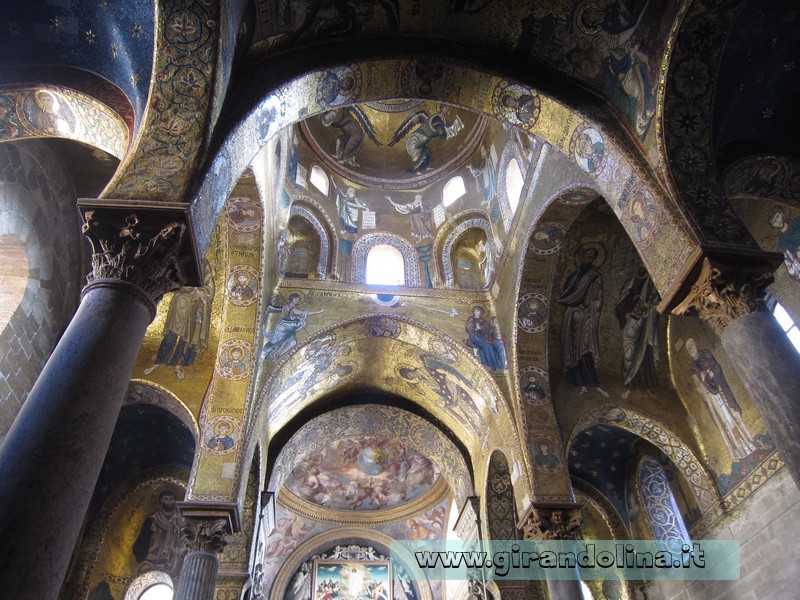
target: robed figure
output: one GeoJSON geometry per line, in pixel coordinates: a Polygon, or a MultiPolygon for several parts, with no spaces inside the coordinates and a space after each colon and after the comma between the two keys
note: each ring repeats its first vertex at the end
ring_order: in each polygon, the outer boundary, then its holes
{"type": "Polygon", "coordinates": [[[569,276],[557,301],[566,307],[562,323],[561,339],[562,366],[567,380],[570,384],[581,388],[581,393],[585,393],[590,386],[604,395],[608,396],[600,387],[596,367],[599,357],[599,342],[598,325],[603,302],[603,278],[593,264],[598,254],[595,248],[590,247],[584,251],[578,269],[569,276]]]}
{"type": "Polygon", "coordinates": [[[643,389],[654,387],[657,383],[656,363],[658,359],[657,330],[659,314],[656,310],[660,297],[646,269],[641,264],[635,274],[623,286],[615,308],[615,314],[622,329],[622,367],[623,383],[626,390],[622,399],[627,399],[632,389],[643,389]]]}

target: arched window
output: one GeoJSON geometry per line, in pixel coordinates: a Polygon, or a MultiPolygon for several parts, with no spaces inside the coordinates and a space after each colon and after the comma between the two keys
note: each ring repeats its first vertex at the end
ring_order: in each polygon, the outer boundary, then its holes
{"type": "Polygon", "coordinates": [[[323,169],[319,165],[315,164],[311,167],[310,180],[311,184],[320,191],[323,195],[327,196],[329,192],[329,178],[323,169]]]}
{"type": "Polygon", "coordinates": [[[786,310],[777,300],[774,296],[767,297],[767,305],[771,307],[771,311],[774,317],[796,349],[800,352],[800,331],[792,318],[786,310]]]}
{"type": "Polygon", "coordinates": [[[691,540],[678,507],[666,473],[659,462],[651,458],[645,458],[640,464],[638,476],[638,486],[641,498],[641,502],[651,528],[654,539],[663,541],[672,540],[691,540]]]}
{"type": "Polygon", "coordinates": [[[0,332],[3,331],[21,302],[25,293],[29,279],[27,250],[25,242],[16,235],[12,234],[0,235],[0,332]]]}
{"type": "Polygon", "coordinates": [[[171,600],[173,597],[173,591],[172,587],[164,583],[158,583],[148,588],[139,596],[139,600],[171,600]]]}
{"type": "Polygon", "coordinates": [[[461,176],[455,176],[449,180],[443,189],[442,195],[443,199],[443,203],[445,207],[449,206],[458,199],[463,196],[466,192],[464,181],[461,176]]]}
{"type": "Polygon", "coordinates": [[[505,183],[507,196],[512,213],[515,213],[519,203],[524,182],[522,171],[516,158],[511,158],[508,164],[505,175],[505,183]]]}
{"type": "Polygon", "coordinates": [[[372,246],[368,253],[366,264],[366,283],[374,285],[405,285],[405,266],[403,257],[400,251],[392,246],[384,244],[372,246]]]}

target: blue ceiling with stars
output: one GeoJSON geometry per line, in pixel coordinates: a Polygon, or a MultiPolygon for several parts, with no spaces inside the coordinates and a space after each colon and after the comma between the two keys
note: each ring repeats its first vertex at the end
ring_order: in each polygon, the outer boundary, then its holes
{"type": "Polygon", "coordinates": [[[20,65],[24,74],[35,79],[36,69],[58,64],[65,78],[63,65],[96,74],[116,85],[129,99],[139,122],[146,104],[153,62],[154,24],[154,2],[147,0],[49,0],[29,2],[14,2],[6,10],[3,21],[3,32],[0,36],[0,65],[20,65]]]}
{"type": "Polygon", "coordinates": [[[195,441],[192,433],[177,417],[161,407],[144,404],[125,405],[121,411],[112,439],[109,450],[104,462],[89,509],[88,518],[92,520],[113,491],[124,482],[147,470],[159,467],[180,467],[190,470],[195,450],[195,441]]]}
{"type": "Polygon", "coordinates": [[[597,425],[583,431],[575,437],[569,449],[568,458],[570,474],[587,482],[606,496],[626,523],[629,522],[625,497],[625,483],[629,457],[631,456],[634,444],[641,438],[623,429],[603,425],[597,425]]]}
{"type": "Polygon", "coordinates": [[[797,115],[796,99],[800,91],[800,7],[796,0],[771,0],[767,3],[752,0],[746,4],[738,15],[728,35],[718,77],[718,86],[715,98],[714,135],[716,149],[721,152],[720,159],[724,164],[748,155],[774,152],[800,156],[800,120],[797,115]],[[787,148],[786,140],[793,140],[787,148]]]}

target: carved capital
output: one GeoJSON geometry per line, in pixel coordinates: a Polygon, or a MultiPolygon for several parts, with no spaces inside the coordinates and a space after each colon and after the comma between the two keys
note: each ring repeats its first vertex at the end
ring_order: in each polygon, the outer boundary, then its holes
{"type": "Polygon", "coordinates": [[[699,274],[690,289],[685,299],[672,310],[675,315],[693,314],[698,316],[719,335],[735,320],[756,311],[766,310],[763,299],[763,288],[772,281],[772,272],[768,266],[756,265],[731,264],[706,258],[703,259],[699,274]]]}
{"type": "Polygon", "coordinates": [[[182,525],[182,531],[184,544],[188,552],[204,552],[220,554],[227,544],[227,536],[230,532],[228,520],[224,518],[212,518],[208,519],[190,518],[184,517],[182,525]]]}
{"type": "Polygon", "coordinates": [[[92,271],[87,278],[89,284],[101,280],[118,280],[138,286],[156,302],[166,293],[187,285],[202,285],[202,278],[197,259],[190,224],[187,205],[144,201],[80,199],[78,203],[84,221],[83,232],[92,245],[92,271]]]}
{"type": "Polygon", "coordinates": [[[523,533],[523,539],[530,541],[559,540],[573,540],[577,538],[582,522],[581,506],[577,504],[550,504],[536,503],[531,506],[519,526],[523,533]]]}

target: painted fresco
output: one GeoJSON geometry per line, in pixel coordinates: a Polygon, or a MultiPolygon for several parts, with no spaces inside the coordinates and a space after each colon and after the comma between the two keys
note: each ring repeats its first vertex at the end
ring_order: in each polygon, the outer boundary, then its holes
{"type": "Polygon", "coordinates": [[[312,587],[314,600],[326,600],[337,598],[352,600],[387,598],[392,598],[390,567],[390,562],[374,561],[365,562],[355,561],[316,559],[314,565],[314,577],[312,587]]]}
{"type": "Polygon", "coordinates": [[[358,436],[333,441],[314,453],[302,456],[284,485],[294,493],[316,504],[331,508],[349,510],[375,510],[389,508],[414,499],[429,489],[440,474],[427,458],[397,440],[363,436],[358,436]]]}

